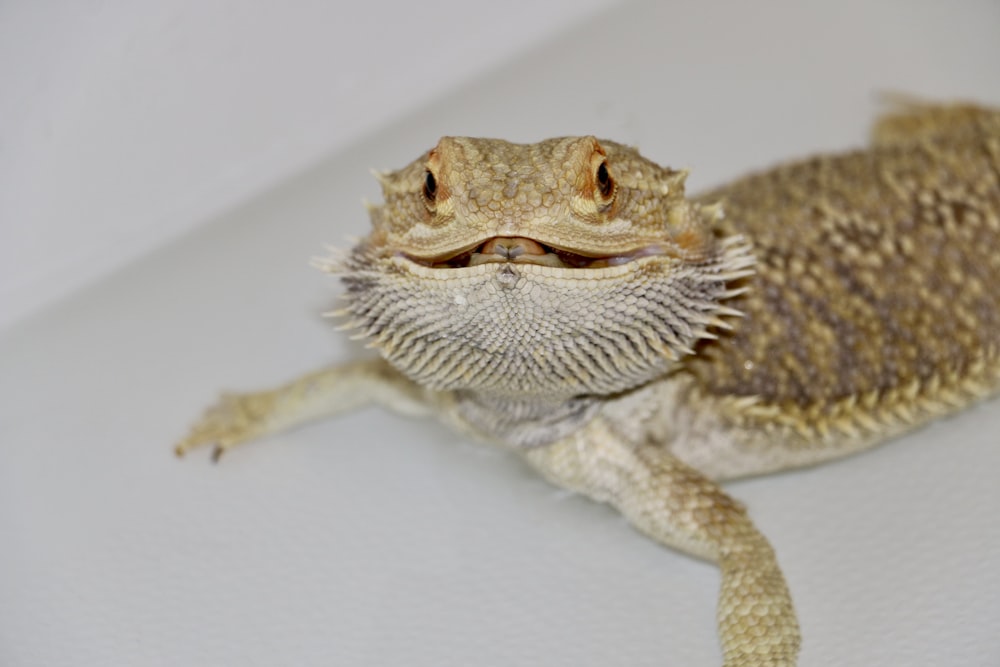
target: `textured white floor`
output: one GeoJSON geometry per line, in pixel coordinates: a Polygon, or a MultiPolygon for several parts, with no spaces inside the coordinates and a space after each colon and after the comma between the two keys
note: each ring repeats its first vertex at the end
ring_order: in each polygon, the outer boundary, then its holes
{"type": "MultiPolygon", "coordinates": [[[[433,423],[405,421],[371,410],[247,446],[213,466],[203,454],[175,461],[169,447],[218,389],[267,386],[318,365],[360,353],[315,315],[332,300],[337,284],[306,266],[306,258],[367,229],[359,197],[378,197],[367,167],[400,167],[443,134],[492,135],[524,140],[585,131],[640,144],[647,156],[691,169],[693,187],[703,187],[782,158],[860,143],[875,109],[871,91],[887,89],[1000,103],[1000,14],[992,3],[920,6],[903,2],[809,11],[785,7],[782,21],[751,8],[669,7],[648,1],[608,14],[349,149],[100,284],[5,332],[0,344],[0,665],[53,665],[713,665],[719,663],[714,624],[716,570],[649,543],[606,508],[555,492],[510,457],[466,442],[433,423]]],[[[774,543],[791,584],[805,635],[801,665],[1000,665],[1000,489],[1000,403],[994,402],[868,454],[825,467],[730,485],[774,543]]]]}

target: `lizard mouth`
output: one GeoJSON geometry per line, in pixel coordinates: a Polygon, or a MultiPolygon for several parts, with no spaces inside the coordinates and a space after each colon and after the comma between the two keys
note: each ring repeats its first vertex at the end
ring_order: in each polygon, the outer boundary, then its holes
{"type": "Polygon", "coordinates": [[[642,257],[664,254],[664,249],[657,245],[651,245],[626,253],[607,256],[589,256],[554,247],[526,237],[492,237],[474,247],[448,256],[426,259],[410,257],[411,260],[432,268],[463,268],[489,263],[505,263],[532,264],[560,268],[597,268],[620,265],[642,257]]]}

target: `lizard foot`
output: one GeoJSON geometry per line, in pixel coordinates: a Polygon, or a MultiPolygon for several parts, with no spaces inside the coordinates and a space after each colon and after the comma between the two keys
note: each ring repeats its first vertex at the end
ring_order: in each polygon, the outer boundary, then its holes
{"type": "Polygon", "coordinates": [[[236,445],[250,440],[267,432],[267,415],[271,412],[274,401],[274,392],[261,392],[257,393],[224,393],[215,404],[208,408],[186,437],[179,441],[173,450],[179,458],[192,449],[207,445],[214,445],[212,460],[217,462],[224,452],[236,445]]]}

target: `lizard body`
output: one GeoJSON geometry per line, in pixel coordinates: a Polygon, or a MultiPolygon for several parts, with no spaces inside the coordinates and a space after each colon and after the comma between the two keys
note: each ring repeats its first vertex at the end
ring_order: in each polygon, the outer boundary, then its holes
{"type": "Polygon", "coordinates": [[[201,444],[215,444],[217,455],[242,441],[373,401],[406,414],[435,414],[461,430],[511,448],[554,483],[616,507],[640,530],[663,543],[718,563],[723,577],[717,615],[726,666],[794,665],[800,641],[793,605],[773,551],[740,504],[718,487],[719,480],[817,463],[863,449],[996,392],[1000,382],[1000,253],[1000,112],[968,106],[918,107],[881,121],[870,150],[807,160],[750,176],[695,200],[684,196],[685,172],[660,167],[626,146],[589,137],[553,139],[525,146],[489,139],[443,138],[436,148],[399,171],[379,174],[386,202],[371,208],[373,231],[351,251],[324,264],[346,285],[348,327],[379,351],[381,357],[318,371],[271,391],[225,396],[176,448],[179,454],[201,444]]]}
{"type": "Polygon", "coordinates": [[[736,428],[741,447],[717,453],[692,441],[681,445],[680,457],[716,478],[729,478],[819,462],[877,443],[994,392],[1000,379],[1000,255],[995,251],[1000,237],[1000,114],[960,107],[885,118],[875,129],[872,150],[812,158],[742,179],[704,197],[725,202],[726,218],[719,226],[720,234],[741,234],[753,240],[757,260],[753,288],[730,304],[745,315],[736,332],[720,344],[703,345],[687,368],[693,377],[691,404],[702,404],[736,428]]]}

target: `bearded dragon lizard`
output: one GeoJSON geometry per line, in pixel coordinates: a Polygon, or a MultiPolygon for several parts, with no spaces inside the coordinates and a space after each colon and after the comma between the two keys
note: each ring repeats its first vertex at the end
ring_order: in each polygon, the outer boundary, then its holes
{"type": "Polygon", "coordinates": [[[877,122],[869,150],[813,158],[759,173],[693,199],[685,195],[686,172],[658,166],[627,146],[591,137],[560,138],[524,145],[489,139],[443,137],[435,148],[399,171],[379,173],[385,203],[369,207],[373,230],[350,251],[322,263],[346,286],[346,323],[381,356],[319,371],[270,391],[224,396],[175,448],[179,455],[199,445],[214,444],[216,457],[237,444],[309,420],[374,402],[408,415],[435,415],[462,431],[512,449],[554,484],[615,506],[635,527],[657,541],[718,564],[721,571],[718,628],[726,667],[795,665],[801,639],[792,601],[773,549],[746,513],[718,484],[725,480],[814,464],[860,451],[997,392],[1000,379],[1000,112],[968,105],[912,106],[877,122]]]}

